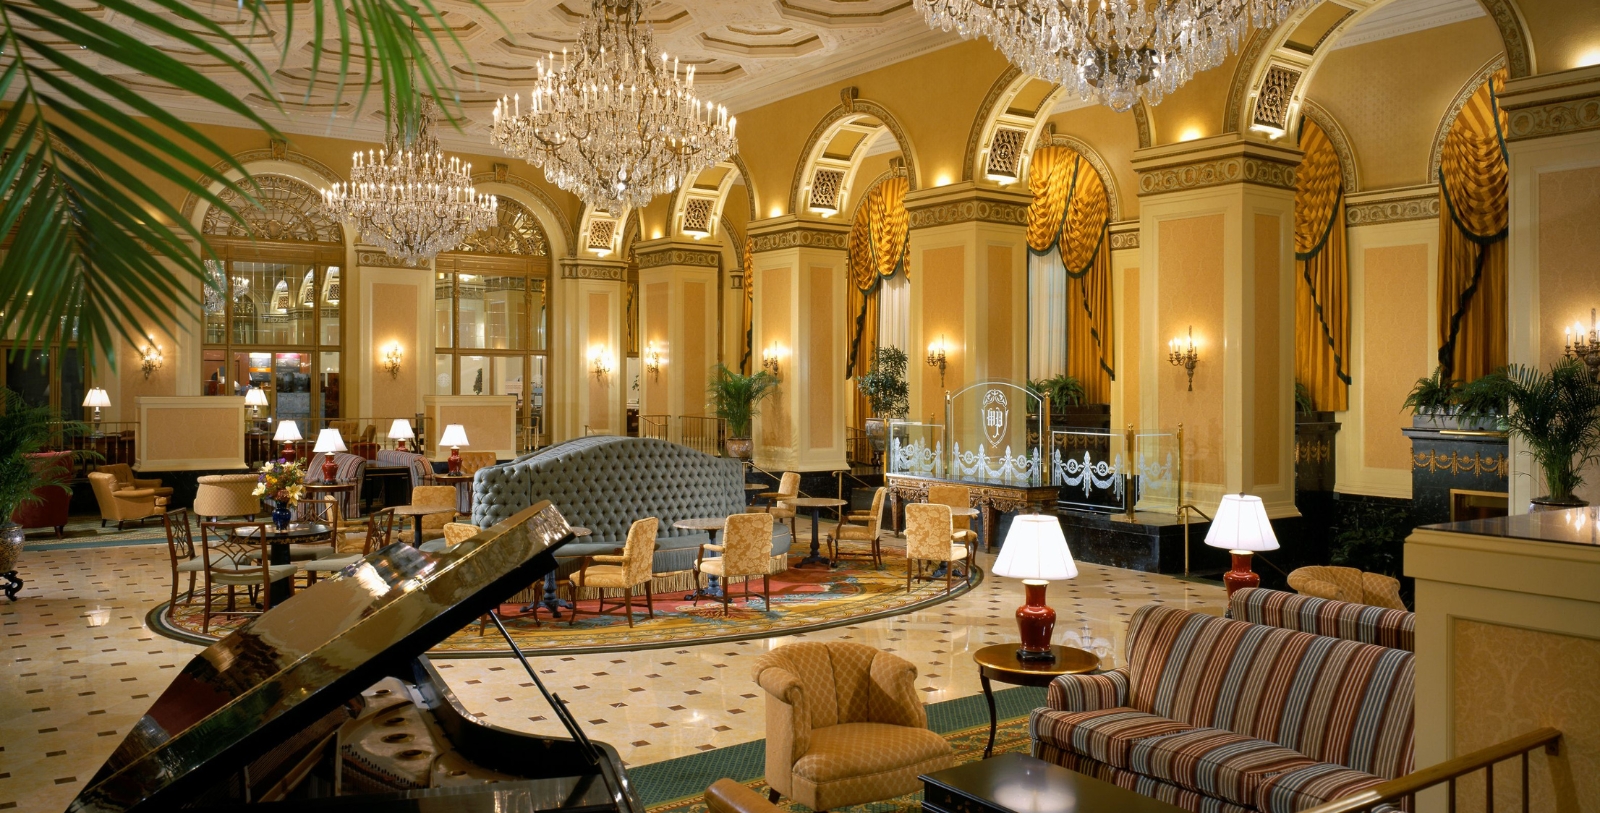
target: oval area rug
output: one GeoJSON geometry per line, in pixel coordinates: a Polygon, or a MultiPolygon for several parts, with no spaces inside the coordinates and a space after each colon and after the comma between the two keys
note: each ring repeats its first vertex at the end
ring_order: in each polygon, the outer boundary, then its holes
{"type": "MultiPolygon", "coordinates": [[[[948,593],[943,579],[916,582],[906,591],[905,560],[885,555],[885,570],[875,570],[867,560],[851,559],[831,570],[791,568],[771,578],[772,608],[763,606],[759,581],[752,583],[752,600],[745,602],[742,584],[734,584],[729,614],[724,617],[720,599],[686,600],[685,591],[654,595],[655,619],[646,618],[643,595],[634,596],[634,627],[619,613],[595,616],[595,600],[580,601],[577,624],[570,624],[570,611],[563,608],[561,620],[553,620],[546,609],[526,613],[522,603],[500,605],[500,617],[521,650],[546,655],[662,648],[691,643],[713,643],[792,634],[910,612],[948,600],[982,583],[983,571],[975,568],[972,580],[957,580],[948,593]]],[[[167,618],[167,601],[155,606],[146,617],[147,626],[163,636],[206,646],[243,624],[249,617],[230,616],[213,618],[210,635],[201,634],[201,605],[184,604],[181,596],[173,618],[167,618]]],[[[511,653],[492,623],[484,628],[473,622],[437,645],[429,655],[449,657],[501,657],[511,653]]]]}

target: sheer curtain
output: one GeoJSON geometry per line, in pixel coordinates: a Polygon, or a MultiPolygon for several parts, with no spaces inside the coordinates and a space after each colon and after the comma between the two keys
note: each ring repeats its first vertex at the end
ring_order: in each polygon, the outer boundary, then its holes
{"type": "Polygon", "coordinates": [[[909,332],[910,282],[903,271],[898,271],[891,276],[881,279],[879,294],[878,331],[878,347],[897,347],[906,352],[914,362],[917,356],[915,349],[909,346],[910,338],[909,332]]]}
{"type": "Polygon", "coordinates": [[[1067,279],[1066,270],[1058,251],[1051,250],[1042,255],[1028,252],[1028,339],[1028,379],[1042,379],[1066,372],[1067,298],[1067,279]]]}

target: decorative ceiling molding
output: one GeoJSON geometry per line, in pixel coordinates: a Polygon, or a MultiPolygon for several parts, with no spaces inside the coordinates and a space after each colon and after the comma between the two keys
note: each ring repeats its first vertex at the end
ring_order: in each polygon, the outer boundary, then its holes
{"type": "Polygon", "coordinates": [[[1545,76],[1528,78],[1507,83],[1499,99],[1508,119],[1506,137],[1508,141],[1519,141],[1588,130],[1600,129],[1600,65],[1545,76]]]}
{"type": "Polygon", "coordinates": [[[1294,191],[1296,184],[1296,174],[1301,155],[1298,149],[1244,140],[1236,135],[1222,135],[1194,141],[1143,150],[1135,153],[1133,164],[1139,179],[1139,197],[1234,184],[1247,184],[1294,191]]]}
{"type": "Polygon", "coordinates": [[[1128,221],[1114,222],[1109,225],[1108,230],[1111,250],[1135,250],[1140,248],[1139,220],[1128,221]]]}
{"type": "Polygon", "coordinates": [[[984,222],[1025,227],[1031,195],[1024,192],[1003,191],[965,182],[929,190],[919,196],[908,195],[906,200],[909,228],[916,229],[972,222],[984,222]]]}
{"type": "Polygon", "coordinates": [[[1346,28],[1332,45],[1333,51],[1400,36],[1419,31],[1486,16],[1486,8],[1476,0],[1404,0],[1404,2],[1390,2],[1366,15],[1358,22],[1346,28]]]}
{"type": "Polygon", "coordinates": [[[720,251],[713,249],[690,248],[670,244],[659,246],[640,245],[637,251],[638,269],[643,270],[666,266],[684,266],[717,268],[720,264],[720,251]]]}
{"type": "Polygon", "coordinates": [[[567,279],[615,281],[620,282],[625,279],[625,263],[620,261],[604,262],[576,259],[564,259],[560,261],[561,278],[567,279]]]}
{"type": "Polygon", "coordinates": [[[849,224],[835,222],[821,223],[802,221],[791,215],[765,221],[760,227],[752,226],[749,238],[754,253],[797,248],[810,248],[845,251],[848,247],[849,224]]]}
{"type": "Polygon", "coordinates": [[[876,102],[857,98],[853,86],[841,90],[841,103],[823,116],[808,137],[799,155],[790,187],[789,213],[797,213],[804,210],[800,198],[806,180],[812,176],[823,145],[822,138],[831,135],[841,121],[862,116],[876,118],[894,137],[906,163],[909,191],[920,189],[915,149],[898,119],[884,107],[876,102]]]}

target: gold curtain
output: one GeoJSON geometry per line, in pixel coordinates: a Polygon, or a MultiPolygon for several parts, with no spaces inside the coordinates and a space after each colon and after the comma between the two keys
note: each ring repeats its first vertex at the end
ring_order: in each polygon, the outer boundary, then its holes
{"type": "Polygon", "coordinates": [[[743,351],[739,366],[741,374],[750,375],[752,371],[753,311],[753,289],[754,285],[753,268],[753,239],[747,238],[742,257],[743,287],[744,296],[742,321],[743,327],[743,351]]]}
{"type": "Polygon", "coordinates": [[[1066,373],[1080,380],[1088,403],[1109,403],[1112,368],[1112,315],[1110,250],[1108,232],[1110,217],[1108,194],[1104,182],[1085,157],[1067,146],[1044,146],[1035,151],[1030,164],[1029,187],[1034,196],[1028,211],[1027,236],[1030,250],[1041,255],[1056,247],[1068,277],[1066,373]]]}
{"type": "Polygon", "coordinates": [[[1496,100],[1506,76],[1504,69],[1495,73],[1461,109],[1442,145],[1439,177],[1441,188],[1441,242],[1439,256],[1439,361],[1449,377],[1469,382],[1505,365],[1507,361],[1507,270],[1506,239],[1508,218],[1506,153],[1503,138],[1505,117],[1496,100]]]}
{"type": "Polygon", "coordinates": [[[849,237],[847,259],[849,313],[855,315],[848,328],[849,348],[846,376],[851,379],[869,371],[878,345],[879,288],[881,280],[903,270],[903,261],[906,253],[909,221],[903,202],[909,183],[905,177],[891,176],[872,188],[858,206],[849,237]]]}
{"type": "Polygon", "coordinates": [[[1348,269],[1342,176],[1337,155],[1325,131],[1308,118],[1302,124],[1299,143],[1304,155],[1296,173],[1295,218],[1295,381],[1305,385],[1317,410],[1340,411],[1348,409],[1348,388],[1351,380],[1344,365],[1349,356],[1350,334],[1348,269]]]}

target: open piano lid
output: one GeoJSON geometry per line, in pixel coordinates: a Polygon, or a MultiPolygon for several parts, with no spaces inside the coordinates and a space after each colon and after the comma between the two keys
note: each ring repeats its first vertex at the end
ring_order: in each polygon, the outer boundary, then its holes
{"type": "Polygon", "coordinates": [[[396,542],[366,557],[358,566],[318,582],[204,650],[190,661],[69,807],[69,811],[161,810],[179,807],[199,791],[229,775],[418,656],[556,567],[553,551],[572,538],[567,521],[546,500],[444,552],[430,553],[396,542]]]}

